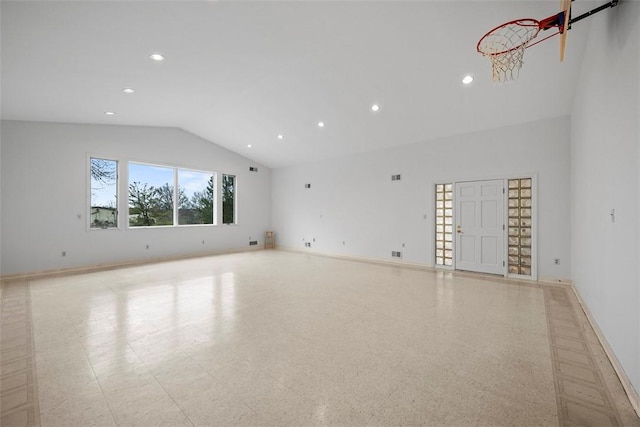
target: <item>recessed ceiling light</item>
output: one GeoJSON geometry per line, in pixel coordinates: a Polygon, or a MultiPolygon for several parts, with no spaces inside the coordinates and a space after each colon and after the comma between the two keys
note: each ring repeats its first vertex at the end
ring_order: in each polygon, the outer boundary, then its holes
{"type": "Polygon", "coordinates": [[[279,140],[283,140],[283,138],[284,138],[282,134],[278,134],[277,137],[279,140]]]}
{"type": "Polygon", "coordinates": [[[115,114],[115,112],[111,111],[105,111],[104,114],[108,116],[114,116],[115,114]]]}
{"type": "Polygon", "coordinates": [[[154,53],[149,56],[150,58],[151,59],[155,61],[162,61],[166,58],[161,54],[158,53],[154,53]]]}
{"type": "Polygon", "coordinates": [[[319,122],[318,122],[317,126],[321,128],[325,126],[325,123],[321,121],[319,122]]]}
{"type": "Polygon", "coordinates": [[[252,145],[251,144],[247,144],[247,148],[252,148],[252,145]]]}
{"type": "Polygon", "coordinates": [[[462,79],[462,83],[466,85],[470,84],[474,79],[473,76],[469,75],[467,75],[462,79]]]}
{"type": "Polygon", "coordinates": [[[128,94],[131,94],[135,92],[136,91],[132,88],[125,88],[121,91],[128,94]]]}
{"type": "Polygon", "coordinates": [[[378,104],[374,104],[371,106],[371,110],[374,112],[380,111],[379,110],[380,108],[378,104]]]}

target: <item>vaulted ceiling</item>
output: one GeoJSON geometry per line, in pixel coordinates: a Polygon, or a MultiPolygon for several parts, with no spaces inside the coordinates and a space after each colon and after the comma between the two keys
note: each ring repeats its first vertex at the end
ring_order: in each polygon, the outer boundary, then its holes
{"type": "MultiPolygon", "coordinates": [[[[558,36],[527,50],[519,79],[499,86],[491,82],[490,62],[475,51],[479,37],[498,24],[518,18],[544,18],[558,12],[558,1],[389,1],[385,2],[287,1],[234,2],[154,1],[1,2],[2,119],[178,127],[270,167],[279,167],[569,114],[586,40],[588,20],[575,24],[569,35],[565,62],[559,63],[558,36]],[[467,73],[476,78],[468,87],[460,82],[467,73]],[[151,61],[150,53],[164,54],[165,61],[151,61]],[[379,112],[370,111],[372,104],[379,104],[379,112]],[[124,93],[123,88],[133,88],[136,93],[124,93]]],[[[593,1],[574,1],[574,14],[593,8],[593,1]]]]}

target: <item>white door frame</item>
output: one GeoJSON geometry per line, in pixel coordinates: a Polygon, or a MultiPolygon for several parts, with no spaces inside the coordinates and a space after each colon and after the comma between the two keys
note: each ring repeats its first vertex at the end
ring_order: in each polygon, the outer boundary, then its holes
{"type": "Polygon", "coordinates": [[[506,230],[504,214],[505,182],[502,178],[495,180],[469,181],[461,181],[454,184],[454,194],[455,255],[454,264],[456,268],[468,271],[505,275],[506,261],[504,247],[504,235],[506,230]],[[462,246],[463,240],[471,238],[471,246],[465,249],[472,258],[466,261],[462,259],[465,250],[462,246]],[[469,223],[462,223],[464,215],[462,208],[464,204],[471,204],[472,208],[467,212],[469,223]],[[485,202],[489,202],[495,211],[491,217],[485,217],[485,202]],[[489,238],[496,247],[485,248],[485,238],[489,238]],[[471,189],[471,193],[465,196],[462,193],[471,189]],[[491,194],[484,194],[485,189],[491,190],[491,194]],[[485,219],[489,219],[491,224],[485,224],[485,219]],[[485,261],[485,255],[489,255],[490,259],[485,261]],[[486,249],[490,250],[485,253],[486,249]]]}
{"type": "MultiPolygon", "coordinates": [[[[531,276],[526,276],[508,273],[508,234],[506,225],[508,222],[508,197],[506,193],[503,199],[503,220],[505,223],[505,231],[503,234],[503,247],[505,264],[503,274],[504,277],[538,281],[538,245],[537,241],[538,235],[538,209],[537,184],[538,176],[537,172],[530,172],[526,173],[512,173],[500,175],[485,176],[459,177],[437,180],[431,183],[431,212],[435,212],[435,185],[445,183],[454,185],[459,182],[500,180],[504,181],[505,191],[508,191],[508,179],[532,178],[532,226],[531,267],[531,276]]],[[[453,242],[453,249],[454,253],[452,266],[436,266],[436,268],[446,270],[456,270],[456,242],[454,237],[453,242]]],[[[454,199],[453,208],[453,225],[454,233],[457,226],[456,221],[456,204],[454,199]]],[[[435,237],[435,219],[431,223],[431,238],[433,243],[435,237]]],[[[434,252],[431,261],[435,266],[435,254],[434,252]]],[[[434,242],[431,248],[435,248],[434,242]]]]}

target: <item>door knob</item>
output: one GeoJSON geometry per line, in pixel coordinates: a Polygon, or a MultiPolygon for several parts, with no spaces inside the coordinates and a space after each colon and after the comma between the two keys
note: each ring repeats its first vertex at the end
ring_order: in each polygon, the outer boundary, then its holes
{"type": "Polygon", "coordinates": [[[461,226],[457,226],[457,233],[461,234],[463,233],[461,229],[461,226]]]}

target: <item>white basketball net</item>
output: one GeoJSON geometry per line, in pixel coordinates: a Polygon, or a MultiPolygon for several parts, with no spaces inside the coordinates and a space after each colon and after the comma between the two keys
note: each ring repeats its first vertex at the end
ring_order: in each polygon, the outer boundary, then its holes
{"type": "Polygon", "coordinates": [[[538,21],[526,19],[508,23],[493,30],[482,38],[478,44],[477,48],[480,53],[489,59],[492,65],[492,78],[494,82],[503,82],[516,79],[519,75],[519,71],[522,66],[523,62],[524,51],[531,40],[536,37],[539,31],[538,21]]]}

